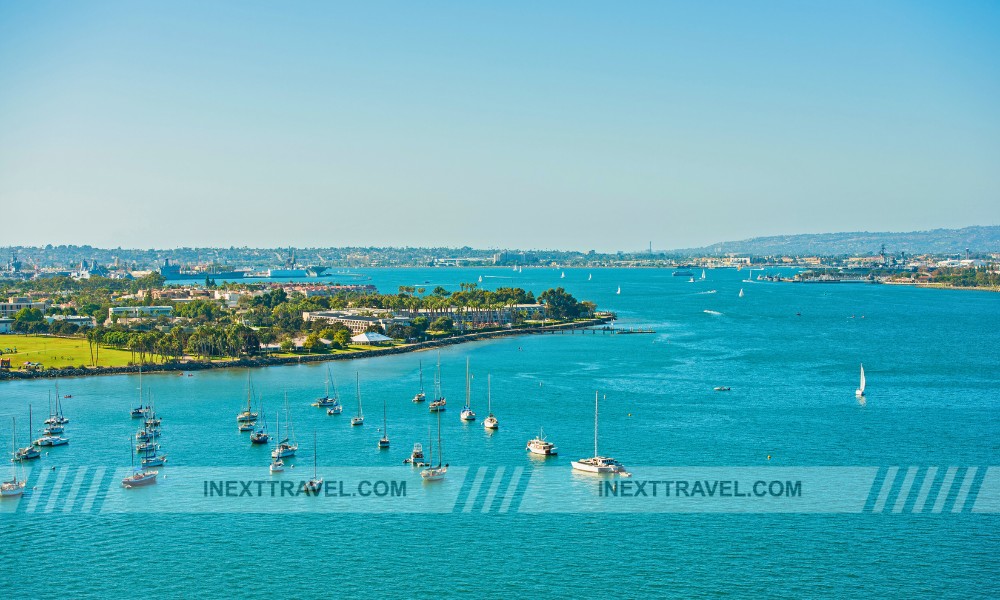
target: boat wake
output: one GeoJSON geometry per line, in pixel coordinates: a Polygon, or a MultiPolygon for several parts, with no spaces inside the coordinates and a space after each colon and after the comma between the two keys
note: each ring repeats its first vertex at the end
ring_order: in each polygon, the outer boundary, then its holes
{"type": "Polygon", "coordinates": [[[705,309],[703,312],[710,315],[715,316],[723,316],[723,313],[711,310],[705,309]]]}
{"type": "Polygon", "coordinates": [[[717,293],[717,290],[713,290],[715,289],[711,290],[700,292],[695,293],[698,295],[710,294],[714,294],[717,293]]]}

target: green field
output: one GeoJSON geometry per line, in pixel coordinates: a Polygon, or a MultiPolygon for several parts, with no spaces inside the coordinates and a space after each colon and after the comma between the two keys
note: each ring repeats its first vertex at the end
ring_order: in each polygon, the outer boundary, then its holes
{"type": "MultiPolygon", "coordinates": [[[[3,351],[2,358],[11,360],[11,367],[16,370],[23,368],[25,362],[41,363],[41,369],[67,367],[92,366],[89,345],[85,339],[27,335],[0,335],[0,351],[3,351]],[[17,348],[17,353],[6,352],[17,348]]],[[[127,366],[133,358],[131,352],[105,347],[101,347],[99,357],[98,366],[127,366]]],[[[365,350],[377,350],[385,347],[353,345],[349,349],[332,351],[325,354],[347,354],[365,350]]],[[[309,356],[308,353],[276,353],[271,356],[284,357],[309,356]]],[[[234,359],[213,359],[213,362],[226,362],[234,359]]]]}
{"type": "MultiPolygon", "coordinates": [[[[89,346],[86,340],[81,338],[65,338],[45,336],[13,335],[0,335],[0,351],[4,351],[2,358],[11,360],[11,368],[20,369],[26,361],[41,363],[43,369],[51,367],[68,367],[91,366],[91,358],[89,346]],[[8,353],[7,349],[13,350],[17,349],[16,353],[8,353]]],[[[98,366],[126,366],[132,359],[131,352],[101,347],[98,366]]]]}

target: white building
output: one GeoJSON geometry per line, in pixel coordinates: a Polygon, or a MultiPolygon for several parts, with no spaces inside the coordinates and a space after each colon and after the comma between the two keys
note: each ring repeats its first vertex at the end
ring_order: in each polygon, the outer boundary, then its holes
{"type": "Polygon", "coordinates": [[[8,318],[0,318],[0,334],[11,333],[14,322],[14,319],[8,318]]]}

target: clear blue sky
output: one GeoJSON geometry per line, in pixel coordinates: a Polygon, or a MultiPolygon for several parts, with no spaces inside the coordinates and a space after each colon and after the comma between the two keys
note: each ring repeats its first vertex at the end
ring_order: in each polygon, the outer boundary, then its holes
{"type": "Polygon", "coordinates": [[[1000,223],[1000,2],[495,2],[60,2],[0,1],[0,244],[88,243],[97,246],[457,245],[608,250],[683,247],[759,235],[855,230],[906,230],[1000,223]]]}

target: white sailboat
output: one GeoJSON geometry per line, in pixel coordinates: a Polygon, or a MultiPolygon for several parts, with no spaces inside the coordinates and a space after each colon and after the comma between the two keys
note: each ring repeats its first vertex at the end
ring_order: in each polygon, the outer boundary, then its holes
{"type": "Polygon", "coordinates": [[[306,483],[306,489],[308,493],[317,494],[322,490],[324,479],[318,476],[318,448],[316,432],[314,430],[314,473],[313,478],[306,483]]]}
{"type": "Polygon", "coordinates": [[[753,270],[752,267],[749,271],[747,278],[748,279],[744,279],[743,282],[753,282],[752,277],[753,270]]]}
{"type": "Polygon", "coordinates": [[[855,393],[856,397],[860,399],[865,397],[864,394],[866,383],[865,373],[864,371],[863,364],[861,364],[860,371],[860,383],[858,388],[855,393]]]}
{"type": "Polygon", "coordinates": [[[33,460],[41,458],[41,452],[35,448],[31,440],[32,428],[32,412],[31,405],[29,402],[29,420],[28,441],[28,445],[17,450],[15,454],[15,460],[19,462],[27,460],[33,460]]]}
{"type": "Polygon", "coordinates": [[[471,397],[471,382],[469,370],[469,360],[467,356],[466,383],[466,404],[460,412],[460,419],[464,421],[474,421],[476,418],[476,413],[472,410],[470,405],[471,397]]]}
{"type": "Polygon", "coordinates": [[[278,459],[295,456],[298,446],[294,439],[294,430],[292,427],[288,408],[287,393],[285,393],[285,402],[286,422],[285,435],[279,442],[271,454],[273,459],[278,459]]]}
{"type": "Polygon", "coordinates": [[[438,356],[437,365],[434,382],[434,400],[429,405],[429,412],[440,412],[446,410],[446,399],[442,393],[441,378],[440,355],[439,351],[438,356]]]}
{"type": "MultiPolygon", "coordinates": [[[[284,461],[279,457],[280,444],[277,443],[272,451],[272,460],[269,467],[269,471],[272,473],[282,472],[284,469],[284,461]]],[[[279,416],[277,412],[276,413],[275,427],[277,432],[279,425],[279,416]]]]}
{"type": "Polygon", "coordinates": [[[491,376],[488,374],[487,382],[488,386],[488,416],[483,420],[483,425],[486,430],[494,431],[498,429],[499,426],[498,421],[491,409],[491,376]]]}
{"type": "Polygon", "coordinates": [[[547,441],[543,429],[540,429],[540,434],[528,442],[526,449],[532,453],[540,455],[548,456],[557,455],[557,447],[551,442],[547,441]]]}
{"type": "Polygon", "coordinates": [[[351,419],[351,426],[359,426],[364,424],[364,418],[362,404],[361,400],[360,389],[359,375],[360,374],[356,373],[356,391],[358,406],[358,412],[356,416],[351,419]]]}
{"type": "Polygon", "coordinates": [[[565,278],[565,272],[563,272],[565,271],[561,272],[560,278],[565,278]]]}
{"type": "MultiPolygon", "coordinates": [[[[447,464],[442,465],[443,457],[443,450],[441,440],[441,427],[440,414],[438,414],[438,452],[439,458],[437,466],[426,468],[420,472],[423,481],[440,481],[445,477],[448,468],[447,464]]],[[[433,461],[433,445],[430,448],[431,455],[430,460],[433,461]]]]}
{"type": "Polygon", "coordinates": [[[159,445],[154,443],[147,443],[140,463],[143,468],[148,467],[164,465],[167,459],[166,455],[158,455],[157,452],[159,448],[159,445]]]}
{"type": "Polygon", "coordinates": [[[248,385],[247,404],[245,410],[237,414],[237,423],[252,423],[256,421],[259,415],[252,410],[252,389],[250,375],[250,371],[248,368],[248,385]]]}
{"type": "Polygon", "coordinates": [[[16,417],[12,417],[12,432],[11,436],[12,446],[12,478],[6,481],[0,482],[0,497],[4,498],[21,496],[23,494],[26,482],[22,479],[18,479],[18,470],[20,466],[17,459],[16,434],[16,417]]]}
{"type": "Polygon", "coordinates": [[[620,286],[617,288],[616,295],[620,295],[621,293],[621,288],[620,286]]]}
{"type": "Polygon", "coordinates": [[[706,278],[706,272],[703,268],[703,270],[700,277],[701,280],[705,280],[706,278]]]}
{"type": "Polygon", "coordinates": [[[591,281],[592,279],[592,274],[588,274],[588,281],[591,281]]]}
{"type": "Polygon", "coordinates": [[[58,388],[58,383],[55,386],[56,393],[55,404],[55,411],[50,413],[50,417],[43,422],[47,425],[64,425],[69,423],[69,419],[63,415],[62,410],[60,396],[58,388]]]}
{"type": "Polygon", "coordinates": [[[382,438],[378,442],[378,449],[388,449],[390,446],[390,441],[387,435],[387,426],[386,401],[383,397],[383,434],[382,438]]]}
{"type": "Polygon", "coordinates": [[[421,403],[426,400],[426,396],[424,391],[422,373],[422,360],[419,363],[419,371],[420,385],[419,392],[413,397],[412,402],[417,403],[421,403]]]}
{"type": "Polygon", "coordinates": [[[578,470],[592,473],[611,474],[619,474],[627,477],[631,475],[627,471],[623,465],[613,458],[600,456],[598,452],[598,398],[599,394],[595,391],[595,416],[594,439],[594,456],[571,462],[572,468],[578,470]]]}
{"type": "Polygon", "coordinates": [[[743,298],[744,296],[744,292],[743,288],[741,288],[738,295],[739,298],[743,298]]]}

